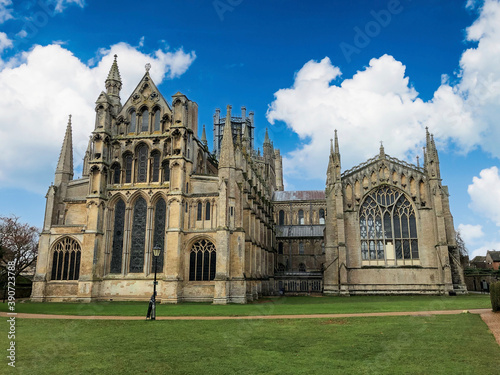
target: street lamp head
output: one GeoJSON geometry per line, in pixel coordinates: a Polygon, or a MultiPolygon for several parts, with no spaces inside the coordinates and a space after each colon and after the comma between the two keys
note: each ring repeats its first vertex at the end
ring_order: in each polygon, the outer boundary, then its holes
{"type": "Polygon", "coordinates": [[[153,249],[153,254],[156,258],[157,257],[160,255],[161,251],[161,247],[157,246],[156,245],[153,249]]]}

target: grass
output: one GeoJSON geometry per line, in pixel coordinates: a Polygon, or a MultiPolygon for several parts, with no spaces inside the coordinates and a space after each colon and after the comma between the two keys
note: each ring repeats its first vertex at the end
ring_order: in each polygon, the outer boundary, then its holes
{"type": "MultiPolygon", "coordinates": [[[[500,348],[477,314],[460,314],[441,316],[402,316],[367,318],[221,321],[101,321],[18,319],[16,323],[16,372],[20,374],[124,374],[232,374],[246,375],[283,374],[454,374],[497,374],[500,367],[500,348]]],[[[6,332],[7,326],[6,319],[1,319],[0,332],[6,332]]],[[[8,348],[6,333],[0,339],[3,348],[8,348]]],[[[5,356],[2,366],[7,366],[5,356]]]]}
{"type": "MultiPolygon", "coordinates": [[[[470,295],[450,297],[446,296],[364,296],[342,297],[295,297],[263,298],[250,304],[242,305],[231,304],[227,305],[213,305],[209,303],[182,303],[175,305],[157,305],[157,316],[225,316],[271,315],[290,314],[294,315],[305,314],[349,313],[442,310],[462,310],[480,308],[491,308],[489,295],[471,294],[470,295]]],[[[81,315],[97,315],[146,316],[148,302],[107,302],[85,303],[18,303],[16,305],[16,312],[32,313],[81,315]]],[[[7,304],[0,304],[0,311],[7,311],[7,304]]]]}

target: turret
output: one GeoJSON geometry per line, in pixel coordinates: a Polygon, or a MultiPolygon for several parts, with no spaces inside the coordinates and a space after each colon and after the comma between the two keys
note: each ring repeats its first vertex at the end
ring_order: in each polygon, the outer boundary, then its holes
{"type": "Polygon", "coordinates": [[[440,180],[440,172],[439,159],[438,154],[433,135],[429,133],[428,128],[426,128],[426,145],[424,155],[424,169],[428,175],[429,179],[435,179],[440,180]]]}

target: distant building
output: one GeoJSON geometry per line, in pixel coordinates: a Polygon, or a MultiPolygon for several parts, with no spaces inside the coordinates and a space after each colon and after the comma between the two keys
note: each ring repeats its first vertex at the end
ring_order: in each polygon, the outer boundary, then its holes
{"type": "Polygon", "coordinates": [[[158,265],[158,300],[166,304],[184,301],[208,301],[218,304],[247,302],[269,294],[317,292],[332,295],[367,294],[437,294],[466,292],[446,186],[442,185],[437,150],[432,136],[427,132],[424,166],[414,165],[386,155],[382,146],[378,155],[347,171],[341,171],[339,139],[332,140],[325,191],[284,191],[282,157],[266,133],[261,152],[255,151],[253,114],[243,107],[241,117],[232,116],[230,105],[223,119],[217,109],[214,118],[214,154],[208,149],[205,127],[198,139],[198,105],[179,92],[168,103],[151,79],[148,69],[129,98],[122,104],[120,97],[122,82],[115,58],[105,83],[106,90],[97,98],[95,124],[84,159],[82,178],[73,180],[72,123],[68,123],[53,183],[49,188],[32,295],[32,301],[148,300],[152,292],[155,260],[152,251],[156,246],[161,249],[158,265]]]}
{"type": "Polygon", "coordinates": [[[492,251],[487,251],[487,254],[485,258],[486,266],[486,268],[497,270],[499,269],[500,263],[500,251],[490,250],[492,251]]]}
{"type": "Polygon", "coordinates": [[[470,264],[472,268],[482,269],[486,269],[487,267],[486,260],[486,256],[478,256],[474,257],[470,263],[470,264]]]}

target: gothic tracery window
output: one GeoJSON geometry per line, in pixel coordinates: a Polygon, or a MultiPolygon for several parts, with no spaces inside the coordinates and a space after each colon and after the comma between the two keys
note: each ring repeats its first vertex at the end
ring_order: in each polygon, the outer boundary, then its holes
{"type": "Polygon", "coordinates": [[[147,108],[146,108],[142,111],[141,116],[141,121],[142,119],[141,126],[141,132],[144,132],[149,130],[149,112],[147,108]]]}
{"type": "Polygon", "coordinates": [[[361,249],[362,260],[383,260],[389,257],[394,258],[394,254],[387,254],[388,250],[395,251],[395,259],[419,259],[415,211],[412,205],[405,195],[398,190],[385,186],[374,191],[364,201],[360,209],[360,216],[359,223],[360,227],[361,249]]]}
{"type": "Polygon", "coordinates": [[[154,118],[154,131],[160,131],[160,109],[158,109],[155,111],[154,118]]]}
{"type": "Polygon", "coordinates": [[[130,258],[130,262],[129,273],[138,273],[143,272],[145,244],[147,203],[144,198],[140,197],[135,203],[133,213],[132,233],[131,237],[130,258]]]}
{"type": "MultiPolygon", "coordinates": [[[[166,204],[164,199],[160,198],[157,202],[155,206],[154,223],[153,248],[157,246],[162,249],[162,251],[156,260],[157,264],[157,272],[163,272],[163,263],[164,255],[163,251],[164,247],[165,232],[166,216],[166,204]]],[[[153,259],[152,264],[152,272],[154,272],[155,263],[155,259],[153,259]]]]}
{"type": "Polygon", "coordinates": [[[210,240],[203,239],[193,244],[190,254],[189,281],[202,281],[214,280],[216,271],[216,249],[214,245],[210,240]]]}
{"type": "Polygon", "coordinates": [[[110,268],[110,273],[121,273],[122,265],[122,256],[124,232],[125,214],[125,203],[120,199],[116,204],[114,210],[114,224],[113,237],[111,257],[110,268]]]}
{"type": "Polygon", "coordinates": [[[81,252],[80,246],[73,238],[66,237],[56,242],[58,243],[54,246],[51,279],[54,280],[78,280],[80,268],[81,252]]]}
{"type": "Polygon", "coordinates": [[[130,113],[130,121],[129,132],[131,133],[135,133],[136,131],[137,114],[136,114],[135,110],[132,110],[130,113]]]}
{"type": "Polygon", "coordinates": [[[148,154],[148,147],[144,144],[143,144],[138,147],[137,152],[137,182],[146,182],[147,180],[147,176],[148,154]]]}

